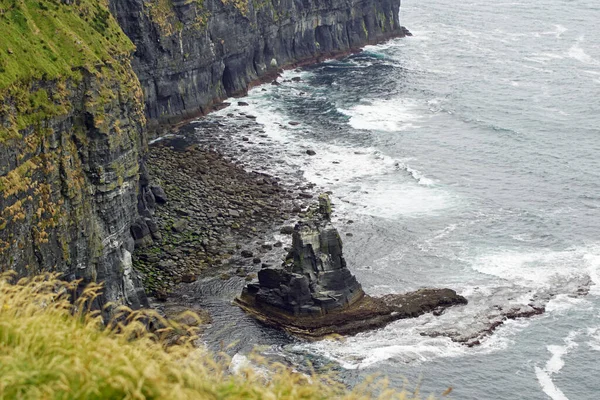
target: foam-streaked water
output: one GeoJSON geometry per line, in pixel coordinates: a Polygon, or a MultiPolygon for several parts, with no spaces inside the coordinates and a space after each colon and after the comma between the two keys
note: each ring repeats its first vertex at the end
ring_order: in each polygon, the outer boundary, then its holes
{"type": "MultiPolygon", "coordinates": [[[[512,2],[430,0],[402,2],[402,19],[415,36],[368,48],[362,53],[340,61],[330,61],[302,71],[287,71],[283,79],[299,76],[303,81],[255,88],[247,99],[251,106],[237,109],[256,115],[268,134],[269,153],[277,159],[268,169],[282,175],[300,173],[323,190],[333,190],[337,214],[335,222],[345,236],[345,252],[348,263],[369,294],[405,292],[423,286],[448,286],[467,296],[471,304],[436,317],[429,315],[337,342],[300,343],[278,337],[272,341],[282,353],[307,355],[338,362],[349,384],[378,371],[389,375],[393,383],[402,386],[404,376],[413,382],[422,377],[422,392],[439,394],[451,385],[456,399],[597,399],[600,395],[600,369],[597,362],[600,348],[600,168],[600,35],[594,26],[600,15],[600,6],[592,0],[512,2]],[[546,314],[527,320],[509,321],[479,346],[469,348],[434,333],[452,336],[483,323],[497,307],[527,304],[535,296],[547,299],[546,314]],[[590,289],[589,296],[577,297],[577,289],[590,289]],[[316,149],[316,157],[305,156],[305,149],[316,149]]],[[[252,164],[252,151],[239,157],[252,164]]],[[[259,344],[269,344],[268,335],[262,335],[259,344]]],[[[257,325],[247,324],[248,338],[257,325]]],[[[237,110],[231,106],[219,115],[237,110]]]]}

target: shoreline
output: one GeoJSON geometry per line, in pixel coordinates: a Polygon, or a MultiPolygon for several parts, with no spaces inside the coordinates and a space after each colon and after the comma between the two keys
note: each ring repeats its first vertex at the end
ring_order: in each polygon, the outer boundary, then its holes
{"type": "MultiPolygon", "coordinates": [[[[229,241],[235,246],[225,246],[224,251],[214,260],[201,266],[195,265],[199,270],[177,276],[172,281],[173,294],[167,303],[191,304],[188,299],[195,298],[198,302],[198,297],[191,294],[191,289],[181,289],[181,285],[195,286],[193,290],[201,291],[205,289],[210,293],[226,291],[230,302],[239,296],[245,284],[255,278],[258,271],[264,265],[278,265],[287,254],[286,247],[291,243],[290,230],[309,205],[314,203],[316,196],[315,185],[298,176],[268,174],[271,160],[256,158],[268,153],[268,143],[270,139],[265,133],[265,127],[255,121],[256,116],[246,113],[244,107],[240,104],[231,113],[195,120],[180,126],[170,137],[164,137],[150,146],[154,149],[182,136],[188,136],[201,151],[218,151],[221,162],[232,166],[228,171],[237,171],[249,181],[259,176],[275,180],[269,184],[274,184],[282,190],[277,196],[281,204],[288,203],[287,209],[274,220],[268,215],[253,232],[234,229],[234,233],[243,234],[238,241],[229,241]],[[286,226],[288,234],[282,235],[279,229],[286,226]],[[243,154],[245,161],[241,162],[237,157],[243,154]],[[260,172],[254,171],[257,166],[262,167],[260,172]],[[243,257],[242,250],[247,256],[243,257]]],[[[532,299],[531,303],[520,305],[511,304],[506,307],[501,303],[497,310],[488,312],[486,320],[479,320],[474,327],[467,332],[441,331],[431,332],[431,337],[445,336],[468,347],[477,346],[508,320],[532,317],[545,313],[545,299],[532,299]]],[[[295,333],[304,337],[312,335],[303,335],[301,326],[295,333]]],[[[229,218],[233,223],[236,217],[228,215],[220,218],[229,218]]],[[[306,154],[298,153],[297,157],[310,157],[306,154]]],[[[190,159],[184,159],[185,163],[194,163],[190,159]]],[[[318,336],[322,337],[332,332],[328,332],[318,336]]],[[[161,300],[166,300],[166,293],[161,300]]]]}
{"type": "Polygon", "coordinates": [[[329,53],[303,59],[281,66],[276,69],[247,83],[246,88],[237,92],[226,98],[215,99],[203,108],[191,111],[186,111],[185,113],[156,120],[149,120],[147,128],[150,134],[149,137],[153,140],[173,132],[198,119],[228,107],[227,99],[237,99],[245,97],[251,89],[261,85],[269,83],[275,80],[285,71],[308,66],[324,62],[330,60],[337,60],[354,54],[358,54],[364,51],[364,46],[376,45],[384,43],[394,39],[403,38],[412,36],[412,34],[405,26],[400,26],[399,32],[390,33],[378,38],[377,40],[369,40],[361,47],[351,48],[347,50],[335,51],[329,53]]]}

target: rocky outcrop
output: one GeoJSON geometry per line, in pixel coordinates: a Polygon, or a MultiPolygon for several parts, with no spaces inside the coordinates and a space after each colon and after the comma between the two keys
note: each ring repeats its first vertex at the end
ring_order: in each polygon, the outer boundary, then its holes
{"type": "Polygon", "coordinates": [[[431,311],[439,312],[450,306],[467,303],[466,299],[450,289],[424,289],[403,295],[387,295],[380,298],[374,298],[365,294],[356,279],[347,268],[342,252],[342,243],[338,233],[330,222],[331,204],[327,195],[320,195],[318,207],[313,207],[306,220],[296,225],[291,249],[283,266],[262,268],[258,273],[258,280],[247,285],[236,303],[249,313],[265,323],[281,327],[295,334],[311,338],[318,338],[333,334],[351,334],[383,326],[391,321],[418,316],[431,311]]]}
{"type": "Polygon", "coordinates": [[[244,94],[251,83],[275,76],[281,67],[316,61],[323,57],[330,57],[350,52],[362,46],[405,34],[399,23],[400,0],[267,0],[259,2],[244,0],[235,1],[229,0],[110,0],[111,8],[125,32],[137,46],[133,65],[144,90],[147,115],[151,123],[164,123],[175,122],[211,111],[213,105],[230,96],[244,94]]]}
{"type": "Polygon", "coordinates": [[[253,298],[254,304],[275,307],[293,315],[324,315],[335,310],[348,308],[364,297],[364,293],[360,285],[348,269],[342,254],[342,243],[338,233],[329,220],[331,206],[327,195],[322,195],[319,199],[319,210],[313,210],[313,217],[297,225],[293,234],[292,248],[288,255],[286,263],[279,267],[262,268],[258,273],[258,282],[247,285],[242,298],[253,298]]]}

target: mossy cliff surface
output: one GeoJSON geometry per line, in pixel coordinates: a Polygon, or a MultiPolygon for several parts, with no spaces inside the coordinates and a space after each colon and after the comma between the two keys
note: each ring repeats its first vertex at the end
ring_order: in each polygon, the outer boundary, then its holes
{"type": "Polygon", "coordinates": [[[404,31],[399,22],[400,0],[110,0],[112,10],[126,34],[130,37],[137,47],[133,64],[144,90],[147,115],[151,124],[175,122],[210,111],[215,103],[230,96],[243,94],[252,83],[274,76],[281,67],[313,62],[322,58],[345,54],[369,43],[376,43],[391,37],[404,36],[404,31]]]}
{"type": "Polygon", "coordinates": [[[0,269],[14,269],[22,276],[49,270],[60,272],[67,278],[83,278],[88,281],[105,282],[105,301],[117,301],[137,306],[146,301],[131,268],[132,241],[129,227],[137,215],[137,200],[140,155],[146,146],[143,97],[139,82],[129,62],[134,46],[124,34],[108,10],[105,0],[0,0],[0,154],[0,269]]]}

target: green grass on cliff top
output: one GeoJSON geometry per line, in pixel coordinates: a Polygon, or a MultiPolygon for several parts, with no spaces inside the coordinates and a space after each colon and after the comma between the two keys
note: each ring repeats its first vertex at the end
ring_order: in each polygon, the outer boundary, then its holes
{"type": "Polygon", "coordinates": [[[133,51],[134,46],[122,31],[108,10],[107,0],[0,0],[0,91],[16,81],[28,81],[36,79],[51,79],[77,76],[76,72],[79,67],[84,67],[89,70],[101,63],[118,61],[127,56],[133,51]]]}
{"type": "MultiPolygon", "coordinates": [[[[199,399],[256,399],[274,400],[311,399],[346,399],[351,400],[374,399],[415,399],[419,397],[387,388],[385,380],[371,380],[350,391],[327,375],[313,374],[309,376],[292,371],[287,367],[255,359],[253,363],[263,366],[256,368],[247,366],[236,372],[230,371],[227,355],[212,355],[202,348],[194,346],[195,332],[189,325],[166,321],[154,313],[123,311],[117,325],[107,328],[98,314],[86,311],[92,299],[98,294],[100,287],[96,285],[87,288],[74,306],[69,300],[78,283],[62,283],[52,275],[29,278],[12,285],[10,275],[0,275],[0,399],[199,399]],[[149,318],[159,321],[162,328],[151,334],[141,322],[149,318]]],[[[182,321],[198,321],[188,314],[182,321]]]]}

